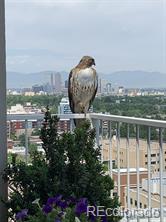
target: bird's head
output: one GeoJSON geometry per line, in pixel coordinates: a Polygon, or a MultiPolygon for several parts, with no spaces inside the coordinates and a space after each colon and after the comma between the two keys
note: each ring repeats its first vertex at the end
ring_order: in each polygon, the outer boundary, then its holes
{"type": "Polygon", "coordinates": [[[90,66],[95,65],[95,61],[94,58],[93,58],[89,56],[83,56],[79,63],[80,66],[88,67],[92,67],[90,66]]]}

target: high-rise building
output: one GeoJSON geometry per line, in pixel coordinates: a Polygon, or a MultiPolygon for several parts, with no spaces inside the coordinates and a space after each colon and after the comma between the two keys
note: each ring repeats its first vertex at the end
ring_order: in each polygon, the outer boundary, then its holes
{"type": "Polygon", "coordinates": [[[68,88],[68,80],[65,80],[65,88],[68,88]]]}
{"type": "Polygon", "coordinates": [[[53,72],[51,75],[51,92],[53,95],[54,91],[54,85],[53,76],[53,72]]]}
{"type": "Polygon", "coordinates": [[[43,91],[49,94],[53,93],[52,92],[52,87],[51,86],[48,82],[44,84],[43,87],[43,91]]]}
{"type": "MultiPolygon", "coordinates": [[[[71,114],[72,113],[69,105],[69,99],[67,98],[62,98],[62,99],[58,107],[58,114],[71,114]]],[[[89,110],[89,112],[93,112],[93,106],[92,104],[89,110]]]]}
{"type": "Polygon", "coordinates": [[[62,98],[62,99],[58,107],[58,114],[68,114],[72,113],[69,105],[69,101],[68,98],[62,98]]]}
{"type": "Polygon", "coordinates": [[[97,93],[99,93],[99,95],[102,91],[102,82],[101,77],[98,81],[98,89],[97,93]]]}
{"type": "Polygon", "coordinates": [[[54,94],[60,94],[62,92],[61,81],[61,74],[59,73],[55,73],[53,74],[52,72],[51,77],[51,93],[54,94]]]}
{"type": "Polygon", "coordinates": [[[120,95],[124,95],[125,90],[123,86],[119,86],[118,93],[120,95]]]}
{"type": "Polygon", "coordinates": [[[107,83],[106,86],[106,92],[107,94],[111,94],[112,88],[111,87],[111,83],[107,83]]]}
{"type": "Polygon", "coordinates": [[[57,94],[61,93],[61,89],[62,91],[61,86],[61,77],[60,73],[55,73],[54,76],[54,90],[56,94],[57,94]]]}
{"type": "MultiPolygon", "coordinates": [[[[68,114],[72,113],[69,105],[69,101],[68,98],[62,98],[62,99],[58,107],[58,114],[68,114]]],[[[58,124],[58,131],[62,132],[63,131],[65,132],[70,130],[70,121],[72,120],[68,119],[61,119],[58,124]]]]}

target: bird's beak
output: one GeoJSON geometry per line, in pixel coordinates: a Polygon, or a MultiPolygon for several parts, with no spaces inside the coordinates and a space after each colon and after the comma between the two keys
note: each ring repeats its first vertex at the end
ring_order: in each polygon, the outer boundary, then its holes
{"type": "Polygon", "coordinates": [[[95,62],[93,62],[93,65],[96,66],[95,62]]]}

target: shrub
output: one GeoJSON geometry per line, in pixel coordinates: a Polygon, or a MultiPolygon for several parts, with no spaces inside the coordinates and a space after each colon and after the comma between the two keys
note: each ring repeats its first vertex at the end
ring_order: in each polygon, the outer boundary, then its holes
{"type": "MultiPolygon", "coordinates": [[[[89,122],[84,123],[81,128],[77,128],[72,132],[64,133],[60,135],[58,132],[58,119],[56,116],[52,116],[49,110],[47,108],[41,131],[41,138],[43,142],[43,149],[45,150],[45,154],[40,153],[35,150],[30,153],[31,157],[31,164],[27,165],[23,162],[17,162],[15,157],[13,158],[12,163],[8,165],[4,172],[3,178],[8,181],[11,192],[9,194],[9,200],[6,204],[9,209],[9,217],[13,217],[18,212],[22,209],[28,209],[29,215],[35,215],[38,210],[36,205],[35,208],[32,202],[39,197],[41,205],[46,202],[48,198],[60,193],[65,197],[74,196],[78,199],[83,197],[87,198],[90,204],[101,205],[111,208],[117,208],[119,204],[117,197],[110,198],[110,191],[114,188],[113,180],[107,175],[105,175],[103,166],[99,159],[100,155],[100,149],[95,147],[95,130],[90,128],[89,122]]],[[[118,217],[110,217],[110,221],[118,221],[118,217]]]]}

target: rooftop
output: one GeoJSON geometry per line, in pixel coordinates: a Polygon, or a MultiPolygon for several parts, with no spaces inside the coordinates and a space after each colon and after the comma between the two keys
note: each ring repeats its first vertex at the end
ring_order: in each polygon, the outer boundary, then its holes
{"type": "MultiPolygon", "coordinates": [[[[128,169],[127,168],[123,168],[121,169],[113,169],[112,171],[116,173],[118,173],[120,170],[120,173],[127,173],[128,171],[128,169]]],[[[136,173],[137,171],[137,169],[135,168],[129,168],[129,172],[132,173],[136,173]]],[[[139,168],[139,172],[146,172],[149,171],[145,168],[139,168]]]]}

